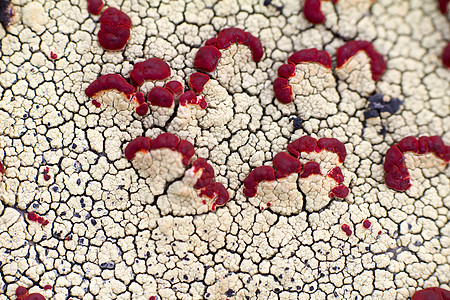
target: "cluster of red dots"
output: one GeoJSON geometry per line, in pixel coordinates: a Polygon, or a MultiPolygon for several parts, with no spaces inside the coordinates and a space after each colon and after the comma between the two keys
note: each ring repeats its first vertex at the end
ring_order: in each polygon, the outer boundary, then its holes
{"type": "Polygon", "coordinates": [[[49,221],[46,219],[40,216],[34,212],[29,212],[27,215],[28,220],[41,224],[41,225],[45,226],[49,224],[49,221]]]}
{"type": "MultiPolygon", "coordinates": [[[[33,293],[29,294],[27,288],[26,288],[22,286],[18,286],[15,293],[17,297],[16,299],[19,300],[46,300],[46,298],[42,295],[39,293],[33,293]]],[[[52,286],[50,285],[46,285],[44,288],[44,290],[48,290],[52,288],[52,286]]]]}
{"type": "MultiPolygon", "coordinates": [[[[342,225],[341,226],[341,230],[343,230],[345,232],[347,236],[351,236],[353,233],[352,229],[351,228],[348,224],[344,224],[342,225]]],[[[371,221],[366,219],[366,220],[363,221],[363,227],[366,229],[370,229],[372,225],[372,223],[371,221]]],[[[380,232],[377,234],[381,234],[381,232],[380,232]]]]}

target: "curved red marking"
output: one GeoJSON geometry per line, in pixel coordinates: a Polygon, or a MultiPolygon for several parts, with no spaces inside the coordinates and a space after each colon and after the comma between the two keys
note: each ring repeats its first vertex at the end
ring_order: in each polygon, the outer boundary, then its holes
{"type": "Polygon", "coordinates": [[[328,52],[314,48],[310,48],[312,49],[305,49],[294,52],[288,59],[288,63],[291,64],[296,65],[300,63],[310,62],[317,63],[321,64],[327,68],[331,68],[331,58],[328,52]]]}
{"type": "Polygon", "coordinates": [[[448,10],[448,5],[450,2],[450,0],[438,0],[439,4],[439,8],[441,12],[445,15],[447,14],[448,10]]]}
{"type": "Polygon", "coordinates": [[[194,63],[194,67],[199,70],[204,71],[209,73],[213,72],[216,68],[218,63],[221,56],[219,49],[213,46],[206,45],[206,46],[201,47],[198,51],[195,57],[194,63]]]}
{"type": "Polygon", "coordinates": [[[321,0],[306,0],[304,4],[303,11],[305,18],[310,22],[314,24],[320,24],[324,22],[325,21],[325,17],[320,8],[321,6],[321,0]]]}
{"type": "Polygon", "coordinates": [[[243,44],[248,45],[252,53],[252,58],[255,62],[259,62],[261,60],[264,53],[262,45],[260,40],[251,34],[247,32],[246,33],[246,42],[243,44]]]}
{"type": "Polygon", "coordinates": [[[1,174],[5,174],[5,168],[2,162],[0,162],[0,172],[1,174]]]}
{"type": "Polygon", "coordinates": [[[303,167],[303,170],[301,174],[300,173],[300,178],[306,178],[310,176],[311,175],[321,175],[321,172],[319,163],[310,161],[311,162],[307,162],[303,167]]]}
{"type": "Polygon", "coordinates": [[[329,171],[328,176],[328,177],[333,178],[336,182],[340,184],[341,183],[344,181],[344,177],[342,172],[340,168],[341,167],[335,167],[329,171]]]}
{"type": "Polygon", "coordinates": [[[342,163],[345,159],[347,152],[346,154],[346,149],[344,144],[338,140],[334,138],[320,138],[317,143],[318,147],[318,151],[316,148],[316,152],[319,152],[324,149],[326,150],[337,154],[339,158],[339,162],[342,163]]]}
{"type": "Polygon", "coordinates": [[[273,165],[277,171],[276,174],[277,179],[283,178],[293,173],[300,173],[301,169],[302,169],[301,164],[299,160],[284,152],[279,152],[273,159],[273,165]]]}
{"type": "Polygon", "coordinates": [[[372,74],[372,79],[377,82],[386,69],[386,63],[382,55],[376,51],[371,43],[367,41],[350,41],[345,44],[337,49],[336,57],[337,63],[337,68],[342,67],[349,59],[355,55],[360,51],[365,51],[370,59],[371,70],[372,74]]]}
{"type": "Polygon", "coordinates": [[[52,285],[46,285],[42,288],[45,290],[51,290],[52,289],[52,285]]]}
{"type": "Polygon", "coordinates": [[[167,78],[171,75],[171,71],[169,65],[161,59],[157,58],[150,58],[145,61],[141,62],[135,64],[133,69],[130,73],[131,82],[135,87],[143,84],[147,80],[163,80],[167,78]]]}
{"type": "Polygon", "coordinates": [[[317,147],[317,143],[316,139],[309,136],[304,136],[288,144],[287,149],[293,156],[298,157],[299,157],[301,152],[311,153],[311,152],[315,151],[317,147]]]}
{"type": "Polygon", "coordinates": [[[101,46],[106,50],[119,50],[123,48],[126,44],[130,36],[131,22],[130,17],[123,12],[113,7],[108,7],[102,14],[99,20],[101,27],[98,33],[98,41],[101,46]]]}
{"type": "Polygon", "coordinates": [[[121,76],[117,74],[108,74],[101,76],[93,82],[86,88],[85,93],[88,97],[94,98],[97,97],[100,92],[113,89],[125,94],[128,99],[130,99],[130,97],[134,92],[134,87],[126,82],[126,80],[121,76]]]}
{"type": "Polygon", "coordinates": [[[161,87],[155,87],[148,93],[147,98],[151,105],[155,106],[164,107],[168,107],[166,108],[172,107],[174,101],[172,93],[166,89],[161,87]]]}
{"type": "Polygon", "coordinates": [[[97,15],[99,14],[104,5],[103,0],[87,0],[88,4],[88,11],[90,14],[97,15]]]}
{"type": "Polygon", "coordinates": [[[386,173],[385,176],[385,184],[389,187],[399,191],[404,191],[410,188],[411,184],[408,170],[405,165],[403,153],[409,151],[419,154],[434,153],[439,158],[443,160],[447,163],[450,161],[450,146],[445,145],[440,136],[423,136],[418,139],[411,137],[407,137],[403,139],[397,144],[392,145],[388,151],[386,152],[385,159],[383,166],[386,173]]]}
{"type": "Polygon", "coordinates": [[[353,232],[352,231],[349,225],[347,224],[343,224],[341,227],[341,229],[345,232],[347,236],[351,236],[353,232]]]}
{"type": "Polygon", "coordinates": [[[172,93],[174,97],[177,97],[181,95],[183,91],[183,86],[180,81],[173,80],[168,82],[163,86],[172,93]]]}
{"type": "Polygon", "coordinates": [[[189,87],[197,94],[201,93],[203,90],[204,86],[210,79],[210,77],[208,75],[203,73],[196,72],[192,74],[191,74],[189,78],[189,87]]]}
{"type": "Polygon", "coordinates": [[[55,52],[51,51],[50,52],[49,56],[51,60],[54,60],[58,58],[57,54],[55,52]]]}
{"type": "Polygon", "coordinates": [[[279,67],[278,72],[278,76],[275,80],[273,85],[273,89],[276,97],[278,101],[285,104],[289,103],[293,101],[293,94],[291,85],[289,83],[288,79],[295,75],[295,66],[300,63],[308,63],[306,62],[318,63],[329,69],[331,68],[331,59],[329,55],[326,51],[319,50],[315,48],[305,49],[298,51],[294,52],[288,59],[288,64],[284,64],[279,67]]]}
{"type": "Polygon", "coordinates": [[[293,94],[291,85],[289,83],[288,79],[281,77],[279,77],[275,79],[273,86],[274,93],[276,98],[282,103],[286,103],[284,104],[291,103],[293,100],[293,94]]]}
{"type": "Polygon", "coordinates": [[[272,181],[276,179],[275,172],[273,168],[269,166],[261,166],[252,170],[246,178],[243,183],[244,183],[244,188],[243,193],[248,197],[254,197],[256,194],[257,190],[257,186],[260,182],[265,181],[272,181]]]}
{"type": "Polygon", "coordinates": [[[450,300],[450,291],[437,287],[431,287],[422,290],[416,291],[412,297],[411,300],[450,300]]]}
{"type": "Polygon", "coordinates": [[[128,143],[125,149],[125,156],[127,160],[132,160],[135,156],[137,152],[141,151],[148,152],[150,149],[151,143],[151,139],[147,137],[138,137],[128,143]]]}

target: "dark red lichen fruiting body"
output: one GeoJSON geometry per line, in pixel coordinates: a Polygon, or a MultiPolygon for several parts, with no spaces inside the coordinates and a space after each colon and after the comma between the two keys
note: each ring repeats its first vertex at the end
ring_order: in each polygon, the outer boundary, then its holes
{"type": "Polygon", "coordinates": [[[339,185],[333,188],[329,194],[329,197],[332,198],[338,198],[343,199],[347,197],[349,193],[349,189],[345,185],[339,184],[339,185]]]}
{"type": "Polygon", "coordinates": [[[441,58],[443,63],[446,68],[450,68],[450,41],[443,50],[441,58]]]}
{"type": "Polygon", "coordinates": [[[87,0],[88,4],[88,11],[90,14],[97,15],[99,14],[104,5],[103,0],[87,0]]]}
{"type": "Polygon", "coordinates": [[[333,169],[329,171],[328,176],[328,177],[333,178],[336,182],[340,184],[341,183],[344,181],[344,177],[342,172],[340,168],[341,167],[334,167],[333,169]]]}
{"type": "Polygon", "coordinates": [[[39,293],[32,293],[28,295],[23,299],[26,300],[46,300],[44,296],[39,293]]]}
{"type": "Polygon", "coordinates": [[[248,197],[252,197],[256,196],[257,188],[257,186],[260,182],[265,181],[272,181],[276,179],[275,172],[273,168],[269,166],[260,166],[251,171],[244,181],[244,188],[243,193],[248,197]]]}
{"type": "Polygon", "coordinates": [[[438,0],[439,6],[439,8],[442,13],[442,14],[446,15],[448,11],[448,5],[450,2],[450,0],[438,0]]]}
{"type": "Polygon", "coordinates": [[[311,152],[315,151],[317,147],[317,143],[316,139],[309,136],[304,136],[288,144],[287,149],[293,156],[298,157],[299,157],[301,152],[311,153],[311,152]]]}
{"type": "Polygon", "coordinates": [[[147,80],[163,80],[169,77],[171,74],[170,68],[168,64],[162,60],[158,58],[150,58],[145,61],[141,62],[135,64],[133,69],[130,73],[131,83],[135,86],[139,86],[147,80]]]}
{"type": "Polygon", "coordinates": [[[288,79],[281,77],[279,77],[275,79],[273,86],[274,93],[276,98],[282,103],[283,103],[287,104],[292,102],[293,100],[293,94],[291,85],[289,83],[288,79]]]}
{"type": "Polygon", "coordinates": [[[167,82],[164,87],[165,88],[172,93],[174,97],[177,97],[181,95],[183,91],[183,86],[181,83],[181,82],[174,80],[167,82]]]}
{"type": "Polygon", "coordinates": [[[321,0],[306,0],[304,4],[303,11],[305,18],[310,22],[314,24],[320,24],[324,22],[325,21],[325,17],[322,12],[320,8],[321,8],[321,0]]]}
{"type": "Polygon", "coordinates": [[[161,134],[151,141],[150,148],[152,150],[163,148],[167,148],[176,151],[180,140],[177,136],[171,133],[161,133],[161,134]]]}
{"type": "Polygon", "coordinates": [[[148,94],[147,98],[151,105],[155,106],[164,107],[168,107],[166,108],[172,107],[174,101],[172,93],[167,90],[167,89],[160,87],[154,87],[148,94]]]}
{"type": "Polygon", "coordinates": [[[122,49],[126,44],[130,36],[131,22],[130,17],[123,12],[113,7],[108,7],[101,15],[99,21],[101,25],[100,31],[98,33],[98,42],[105,50],[109,50],[113,51],[122,49]]]}
{"type": "Polygon", "coordinates": [[[108,90],[114,89],[120,92],[125,94],[129,100],[131,96],[135,90],[133,86],[127,83],[125,79],[121,76],[117,74],[108,74],[101,76],[93,82],[86,88],[85,93],[88,97],[94,98],[98,96],[98,93],[108,90]]]}
{"type": "Polygon", "coordinates": [[[273,159],[273,165],[276,169],[277,170],[276,175],[278,179],[286,177],[291,174],[294,173],[300,173],[301,169],[302,169],[300,161],[296,158],[295,158],[284,152],[279,152],[273,159]]]}
{"type": "Polygon", "coordinates": [[[311,175],[321,175],[321,172],[319,163],[309,161],[311,162],[307,162],[303,167],[303,170],[300,176],[300,178],[306,178],[310,176],[311,175]]]}
{"type": "Polygon", "coordinates": [[[331,68],[331,58],[328,52],[314,48],[309,48],[311,49],[305,49],[294,52],[288,59],[288,63],[293,65],[297,65],[297,64],[309,62],[318,63],[329,69],[331,68]]]}
{"type": "Polygon", "coordinates": [[[130,142],[128,144],[125,149],[125,156],[128,160],[132,160],[135,156],[137,152],[141,151],[145,151],[146,152],[150,150],[151,144],[151,139],[147,137],[138,137],[136,138],[130,142]]]}
{"type": "Polygon", "coordinates": [[[148,113],[149,108],[147,103],[145,103],[145,98],[142,92],[138,92],[134,94],[133,98],[136,102],[138,105],[135,110],[138,115],[143,116],[148,113]]]}
{"type": "Polygon", "coordinates": [[[411,300],[450,300],[450,291],[437,287],[431,287],[422,290],[416,291],[412,297],[411,300]]]}
{"type": "Polygon", "coordinates": [[[207,45],[200,48],[195,56],[194,65],[195,68],[201,71],[204,71],[209,73],[213,72],[216,68],[221,55],[220,51],[216,47],[207,45]]]}
{"type": "Polygon", "coordinates": [[[324,149],[328,151],[333,152],[337,154],[339,158],[339,162],[342,163],[345,159],[347,152],[346,154],[346,149],[344,144],[338,140],[334,138],[321,138],[317,141],[318,149],[316,149],[316,152],[319,152],[324,149]]]}
{"type": "Polygon", "coordinates": [[[190,163],[191,159],[195,153],[195,150],[193,145],[189,141],[181,139],[178,145],[177,150],[177,151],[183,155],[183,163],[184,165],[188,165],[190,163]]]}
{"type": "Polygon", "coordinates": [[[58,58],[57,54],[55,52],[51,51],[50,52],[49,56],[50,58],[50,59],[54,60],[58,58]]]}
{"type": "Polygon", "coordinates": [[[369,229],[370,228],[372,224],[371,221],[366,219],[366,220],[363,221],[363,226],[365,229],[369,229]]]}
{"type": "Polygon", "coordinates": [[[370,59],[371,70],[372,74],[372,79],[377,82],[386,69],[386,63],[383,57],[380,53],[376,51],[371,43],[367,41],[351,41],[338,48],[336,53],[337,67],[338,68],[342,67],[349,59],[355,55],[360,51],[365,51],[370,59]]]}
{"type": "Polygon", "coordinates": [[[2,162],[0,162],[0,174],[5,174],[5,168],[2,162]]]}
{"type": "Polygon", "coordinates": [[[47,284],[48,285],[46,285],[42,288],[45,290],[51,290],[52,289],[52,285],[47,284]]]}
{"type": "Polygon", "coordinates": [[[27,218],[31,221],[37,222],[38,218],[38,215],[34,212],[30,212],[27,214],[27,218]]]}
{"type": "Polygon", "coordinates": [[[345,232],[347,236],[351,236],[352,235],[352,231],[349,225],[347,224],[343,224],[341,227],[341,229],[345,232]]]}
{"type": "Polygon", "coordinates": [[[210,79],[210,78],[207,74],[196,72],[195,71],[189,78],[189,87],[197,94],[201,93],[203,90],[204,86],[210,79]]]}
{"type": "Polygon", "coordinates": [[[281,77],[288,79],[294,76],[295,76],[295,69],[296,71],[295,65],[291,64],[287,63],[289,64],[284,64],[279,67],[278,72],[278,76],[281,77]]]}
{"type": "Polygon", "coordinates": [[[202,97],[197,97],[195,93],[192,91],[187,91],[181,95],[179,99],[180,105],[182,106],[186,106],[189,104],[193,105],[197,105],[202,109],[206,109],[207,105],[206,100],[202,97]]]}
{"type": "Polygon", "coordinates": [[[23,297],[27,295],[28,294],[28,290],[24,287],[22,286],[18,286],[16,289],[15,293],[17,297],[23,297]]]}

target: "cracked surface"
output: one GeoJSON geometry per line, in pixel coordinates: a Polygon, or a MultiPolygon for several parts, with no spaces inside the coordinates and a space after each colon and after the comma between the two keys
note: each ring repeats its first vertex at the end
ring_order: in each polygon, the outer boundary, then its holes
{"type": "MultiPolygon", "coordinates": [[[[109,1],[105,5],[125,12],[133,23],[127,45],[122,51],[107,52],[98,45],[99,17],[87,13],[87,1],[12,1],[16,14],[8,27],[1,27],[0,90],[0,161],[6,170],[0,177],[0,300],[13,299],[18,285],[51,299],[205,299],[408,299],[417,290],[435,286],[449,290],[450,258],[450,168],[410,153],[404,157],[414,179],[412,187],[405,193],[388,188],[384,182],[383,160],[387,150],[406,136],[440,136],[446,145],[450,145],[450,71],[440,62],[442,50],[450,39],[449,21],[433,0],[388,1],[323,1],[324,24],[314,26],[303,17],[303,0],[265,1],[250,0],[133,2],[109,1]],[[224,28],[238,27],[260,39],[265,53],[261,60],[254,63],[249,47],[237,43],[221,51],[221,60],[201,93],[209,106],[175,104],[171,108],[150,106],[150,112],[142,117],[134,112],[135,105],[113,91],[106,92],[102,109],[96,108],[84,91],[98,76],[116,73],[128,79],[134,64],[156,56],[169,64],[172,78],[187,88],[197,50],[224,28]],[[311,180],[295,192],[285,193],[297,174],[288,175],[280,185],[264,187],[287,198],[278,209],[265,208],[243,195],[243,182],[253,168],[270,165],[276,154],[285,151],[288,144],[305,135],[321,138],[335,138],[344,144],[348,154],[340,166],[350,191],[349,196],[306,210],[308,189],[318,189],[321,181],[311,180]],[[223,184],[230,196],[228,204],[213,211],[191,206],[188,215],[180,215],[180,207],[188,204],[180,195],[183,180],[198,178],[184,168],[153,191],[151,169],[144,174],[125,158],[124,149],[130,141],[142,135],[153,139],[167,131],[194,144],[196,156],[208,159],[218,183],[223,184]],[[297,65],[294,102],[288,105],[277,102],[272,88],[278,69],[296,50],[318,48],[331,54],[332,70],[310,63],[297,65]],[[336,71],[336,50],[350,40],[369,40],[386,61],[388,67],[378,82],[372,81],[369,57],[361,51],[336,71]],[[380,109],[376,117],[365,118],[364,112],[372,108],[369,98],[379,94],[387,99],[400,99],[399,109],[380,109]],[[50,222],[45,226],[26,217],[32,211],[50,222]],[[372,222],[368,229],[362,224],[365,220],[372,222]],[[302,118],[295,127],[292,118],[302,118]]],[[[306,158],[320,163],[323,175],[336,165],[326,150],[306,158]]],[[[166,168],[174,153],[159,151],[166,168]]],[[[164,81],[143,84],[141,91],[146,93],[164,81]]]]}

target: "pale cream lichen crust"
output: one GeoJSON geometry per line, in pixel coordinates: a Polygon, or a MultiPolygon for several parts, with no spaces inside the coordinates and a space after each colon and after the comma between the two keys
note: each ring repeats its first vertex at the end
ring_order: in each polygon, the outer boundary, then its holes
{"type": "Polygon", "coordinates": [[[97,42],[98,16],[89,15],[85,0],[12,1],[16,14],[11,25],[1,31],[0,84],[0,161],[6,168],[0,179],[0,300],[14,299],[18,284],[51,299],[188,299],[408,299],[416,290],[434,286],[449,289],[450,259],[450,166],[441,164],[428,155],[406,154],[406,165],[410,170],[412,187],[404,193],[386,187],[382,160],[387,150],[406,136],[441,136],[445,144],[450,145],[450,71],[441,64],[440,54],[450,37],[448,17],[439,12],[436,0],[396,0],[323,2],[324,24],[314,26],[303,17],[303,0],[228,0],[106,1],[106,5],[124,11],[132,20],[131,36],[123,51],[104,51],[97,42]],[[221,51],[222,57],[201,94],[209,105],[204,110],[197,105],[181,106],[177,99],[171,109],[151,108],[147,116],[139,117],[131,104],[112,91],[99,110],[85,94],[86,87],[101,75],[116,73],[127,79],[134,64],[152,57],[163,59],[171,68],[171,77],[187,88],[197,50],[222,29],[235,26],[260,39],[265,53],[260,61],[254,62],[248,47],[239,43],[221,51]],[[337,139],[346,146],[347,158],[338,164],[328,151],[312,153],[300,159],[320,163],[323,174],[339,164],[351,192],[343,200],[327,196],[334,181],[326,176],[308,177],[302,182],[295,173],[279,181],[261,181],[257,198],[245,197],[243,181],[256,167],[269,166],[276,154],[286,150],[287,144],[305,135],[337,139]],[[226,188],[231,200],[212,211],[210,200],[193,187],[201,175],[190,165],[182,166],[182,154],[164,148],[136,154],[142,159],[131,163],[124,155],[125,145],[140,135],[153,139],[165,131],[194,144],[195,158],[204,157],[214,170],[214,180],[226,188]],[[312,63],[298,64],[293,82],[294,102],[286,106],[274,98],[273,85],[278,69],[294,51],[310,48],[328,51],[333,62],[331,70],[312,63]],[[336,69],[336,50],[350,40],[369,40],[386,61],[387,70],[376,83],[371,78],[370,61],[364,51],[349,59],[342,68],[336,69]],[[366,120],[365,115],[372,93],[403,99],[399,111],[366,120]],[[45,226],[28,218],[31,211],[49,221],[45,226]]]}

